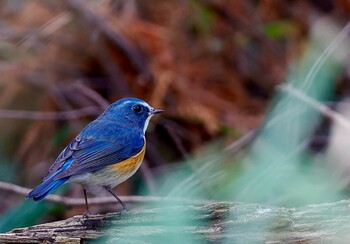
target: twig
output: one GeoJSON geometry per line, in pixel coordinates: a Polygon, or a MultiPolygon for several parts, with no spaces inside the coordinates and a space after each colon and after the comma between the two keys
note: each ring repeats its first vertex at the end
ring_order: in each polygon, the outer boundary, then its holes
{"type": "Polygon", "coordinates": [[[127,81],[123,75],[121,70],[118,64],[114,59],[112,55],[110,49],[109,51],[107,45],[104,41],[103,38],[99,38],[96,46],[98,53],[98,58],[99,56],[100,61],[108,74],[110,79],[108,83],[107,84],[108,91],[113,94],[121,94],[129,96],[132,94],[130,89],[127,83],[127,81]]]}
{"type": "Polygon", "coordinates": [[[144,58],[138,50],[130,43],[125,40],[122,36],[111,29],[103,18],[99,15],[93,12],[87,5],[85,1],[77,0],[64,0],[63,2],[69,11],[73,14],[77,16],[81,22],[86,28],[89,33],[93,33],[97,31],[100,34],[115,47],[125,54],[125,55],[130,61],[135,70],[141,75],[146,77],[150,77],[151,73],[146,62],[144,58]]]}
{"type": "Polygon", "coordinates": [[[30,33],[20,40],[17,44],[17,46],[24,47],[28,49],[32,47],[34,45],[33,40],[34,40],[38,37],[46,38],[67,24],[72,20],[72,15],[65,11],[65,12],[61,13],[53,18],[51,19],[43,25],[36,31],[30,33]]]}
{"type": "Polygon", "coordinates": [[[240,151],[245,148],[252,143],[257,136],[258,132],[258,129],[254,129],[247,132],[247,133],[237,140],[233,142],[226,147],[224,148],[224,152],[226,152],[232,154],[238,153],[240,151]]]}
{"type": "Polygon", "coordinates": [[[75,89],[76,88],[82,93],[86,96],[98,103],[103,109],[105,109],[109,106],[109,102],[98,93],[92,89],[85,85],[80,80],[72,85],[75,89]]]}
{"type": "Polygon", "coordinates": [[[201,175],[207,170],[216,165],[219,161],[224,159],[229,154],[234,154],[238,153],[242,149],[246,147],[252,143],[256,135],[256,130],[252,130],[240,138],[229,145],[225,148],[219,153],[216,154],[214,159],[209,159],[197,169],[195,169],[194,173],[182,181],[168,193],[168,195],[172,195],[177,194],[181,191],[184,191],[184,189],[189,187],[191,184],[194,185],[200,184],[206,182],[202,180],[201,179],[200,175],[201,175]]]}
{"type": "Polygon", "coordinates": [[[176,131],[168,124],[163,124],[164,127],[168,133],[174,143],[181,154],[182,157],[184,158],[188,158],[189,156],[189,154],[186,149],[179,137],[177,131],[178,133],[177,129],[176,131]]]}
{"type": "MultiPolygon", "coordinates": [[[[195,203],[202,204],[211,203],[214,201],[204,200],[195,200],[183,198],[166,197],[156,196],[118,196],[123,202],[136,203],[144,203],[165,201],[170,202],[186,203],[197,204],[195,203]]],[[[44,199],[49,202],[50,202],[63,204],[67,206],[85,206],[85,202],[84,198],[79,198],[65,197],[57,195],[51,194],[44,199]]],[[[25,196],[31,191],[31,189],[19,186],[15,184],[0,181],[0,190],[25,196]]],[[[89,198],[89,205],[96,205],[116,203],[116,199],[113,197],[97,197],[93,198],[89,198]]]]}
{"type": "Polygon", "coordinates": [[[101,112],[101,108],[100,108],[96,106],[90,106],[84,108],[66,111],[52,112],[32,111],[12,110],[4,109],[0,109],[0,118],[25,119],[38,120],[73,120],[88,116],[95,115],[99,115],[101,112]]]}
{"type": "Polygon", "coordinates": [[[307,75],[305,79],[303,90],[306,90],[309,86],[317,73],[322,66],[330,55],[332,54],[334,50],[343,39],[349,34],[350,30],[350,23],[349,21],[346,25],[340,32],[336,37],[328,46],[317,59],[315,63],[312,66],[307,75]]]}
{"type": "Polygon", "coordinates": [[[308,96],[298,89],[294,88],[292,85],[288,84],[289,85],[283,85],[279,86],[279,89],[284,92],[286,92],[291,95],[299,99],[311,107],[317,110],[321,113],[326,117],[338,123],[348,130],[350,131],[350,121],[345,117],[341,114],[331,109],[323,104],[312,98],[308,96]]]}

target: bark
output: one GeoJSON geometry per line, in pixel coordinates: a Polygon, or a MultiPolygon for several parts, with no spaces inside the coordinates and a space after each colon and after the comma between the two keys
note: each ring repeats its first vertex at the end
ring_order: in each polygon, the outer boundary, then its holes
{"type": "Polygon", "coordinates": [[[298,208],[283,208],[262,206],[255,204],[221,202],[204,205],[181,205],[130,211],[125,214],[113,213],[89,216],[88,218],[81,216],[75,216],[65,220],[12,230],[6,233],[0,234],[0,243],[82,243],[86,241],[98,239],[103,243],[242,243],[345,243],[350,237],[350,201],[344,200],[339,202],[306,206],[298,208]]]}

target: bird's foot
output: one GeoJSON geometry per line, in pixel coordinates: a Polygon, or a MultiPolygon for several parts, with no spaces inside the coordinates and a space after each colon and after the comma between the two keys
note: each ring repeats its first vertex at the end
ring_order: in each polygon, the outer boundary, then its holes
{"type": "Polygon", "coordinates": [[[91,214],[89,210],[86,210],[83,214],[84,219],[85,218],[89,218],[90,215],[91,217],[91,214]]]}
{"type": "Polygon", "coordinates": [[[128,209],[125,207],[124,206],[120,213],[121,218],[125,218],[128,212],[128,209]]]}

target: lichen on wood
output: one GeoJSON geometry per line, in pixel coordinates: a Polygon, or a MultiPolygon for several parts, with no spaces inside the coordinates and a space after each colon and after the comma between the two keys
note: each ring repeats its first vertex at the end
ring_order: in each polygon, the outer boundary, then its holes
{"type": "Polygon", "coordinates": [[[292,208],[261,206],[257,204],[252,204],[221,202],[203,205],[174,205],[166,207],[134,210],[125,214],[117,213],[111,213],[91,216],[87,218],[79,215],[60,221],[37,225],[25,228],[15,229],[9,232],[0,234],[0,243],[83,243],[90,240],[99,240],[104,243],[171,243],[188,242],[195,243],[204,241],[211,243],[223,242],[248,243],[262,242],[273,243],[310,243],[329,242],[336,243],[343,242],[349,237],[350,223],[350,201],[344,200],[339,202],[314,205],[296,208],[292,208]]]}

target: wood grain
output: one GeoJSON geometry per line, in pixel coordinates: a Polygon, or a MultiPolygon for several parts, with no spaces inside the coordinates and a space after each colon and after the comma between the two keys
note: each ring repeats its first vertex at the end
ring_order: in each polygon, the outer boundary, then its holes
{"type": "Polygon", "coordinates": [[[77,216],[65,220],[12,230],[6,233],[0,234],[0,243],[82,243],[86,241],[100,239],[102,243],[226,243],[340,243],[345,243],[350,237],[350,201],[344,200],[339,202],[313,205],[297,208],[283,208],[262,206],[255,204],[221,202],[204,205],[176,205],[165,207],[144,209],[131,211],[123,215],[119,213],[112,213],[101,215],[94,215],[88,218],[77,216]]]}

